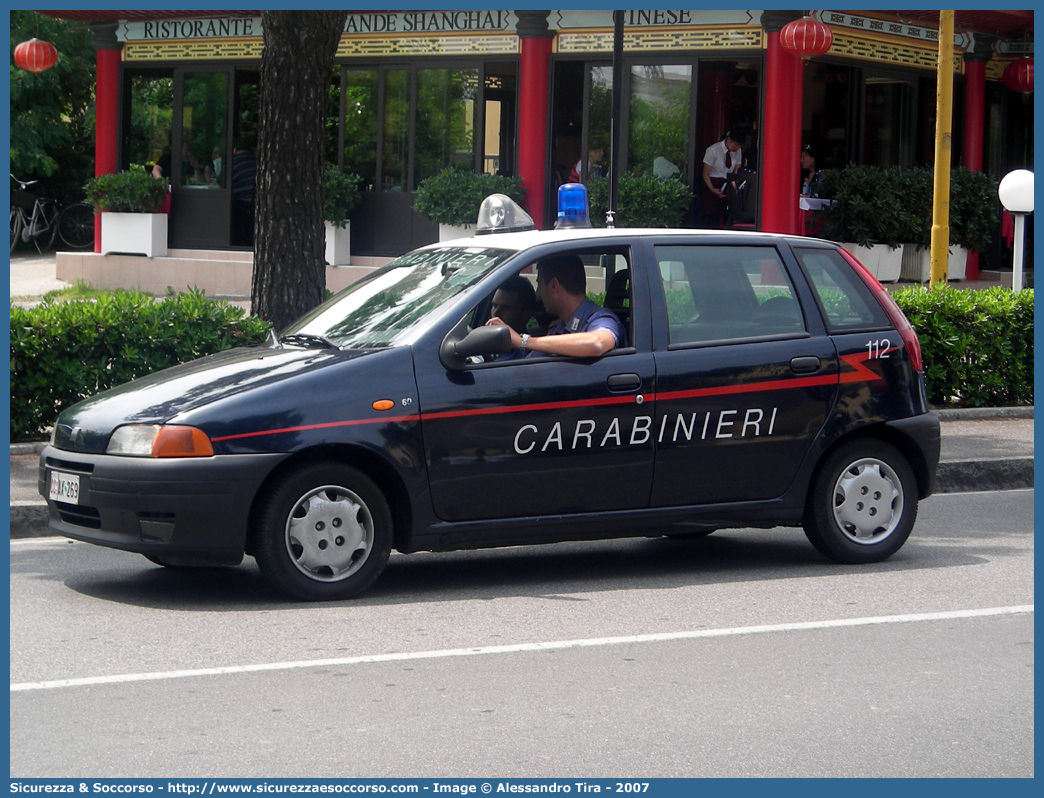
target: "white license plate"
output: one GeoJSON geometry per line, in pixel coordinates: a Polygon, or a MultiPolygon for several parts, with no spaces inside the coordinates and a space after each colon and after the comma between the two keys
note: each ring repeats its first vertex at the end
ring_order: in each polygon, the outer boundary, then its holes
{"type": "Polygon", "coordinates": [[[80,480],[78,475],[67,474],[51,470],[50,477],[48,498],[51,500],[71,504],[79,504],[80,480]]]}

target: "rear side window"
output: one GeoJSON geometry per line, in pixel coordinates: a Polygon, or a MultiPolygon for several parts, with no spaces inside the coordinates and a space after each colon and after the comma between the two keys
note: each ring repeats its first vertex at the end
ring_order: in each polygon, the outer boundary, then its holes
{"type": "Polygon", "coordinates": [[[803,314],[788,276],[776,249],[768,246],[665,245],[655,247],[666,302],[670,345],[701,343],[732,339],[803,333],[806,328],[803,314]]]}
{"type": "Polygon", "coordinates": [[[874,298],[869,288],[838,251],[831,249],[806,249],[794,248],[794,252],[814,289],[830,333],[886,328],[890,327],[891,323],[885,311],[874,298]]]}

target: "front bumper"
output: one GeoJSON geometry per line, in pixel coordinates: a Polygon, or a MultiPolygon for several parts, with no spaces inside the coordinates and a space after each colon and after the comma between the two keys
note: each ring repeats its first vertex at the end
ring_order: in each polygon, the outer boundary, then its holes
{"type": "Polygon", "coordinates": [[[246,543],[250,510],[261,483],[286,454],[217,455],[213,457],[156,459],[85,454],[60,450],[48,445],[40,455],[38,489],[46,500],[51,470],[78,476],[80,485],[78,504],[48,501],[50,528],[61,535],[99,545],[177,560],[218,564],[237,564],[242,560],[246,543]]]}

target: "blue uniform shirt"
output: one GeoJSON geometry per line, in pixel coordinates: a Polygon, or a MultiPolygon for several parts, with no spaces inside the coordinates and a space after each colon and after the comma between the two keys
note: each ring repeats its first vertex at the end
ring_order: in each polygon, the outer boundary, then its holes
{"type": "Polygon", "coordinates": [[[585,298],[567,324],[559,319],[548,330],[548,335],[552,335],[600,330],[607,330],[612,333],[615,339],[617,348],[627,346],[627,336],[625,328],[617,316],[610,310],[599,306],[589,299],[585,298]]]}

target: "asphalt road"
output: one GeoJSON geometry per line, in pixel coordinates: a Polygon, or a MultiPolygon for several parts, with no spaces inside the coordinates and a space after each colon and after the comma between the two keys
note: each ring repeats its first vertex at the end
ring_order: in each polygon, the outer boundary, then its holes
{"type": "Polygon", "coordinates": [[[701,540],[641,539],[436,555],[395,556],[376,586],[356,601],[322,605],[290,604],[268,593],[251,561],[239,568],[177,571],[157,568],[138,556],[51,538],[11,542],[11,777],[489,777],[912,776],[1033,777],[1033,492],[941,494],[924,501],[913,538],[887,563],[862,568],[828,564],[796,530],[723,531],[701,540]]]}

